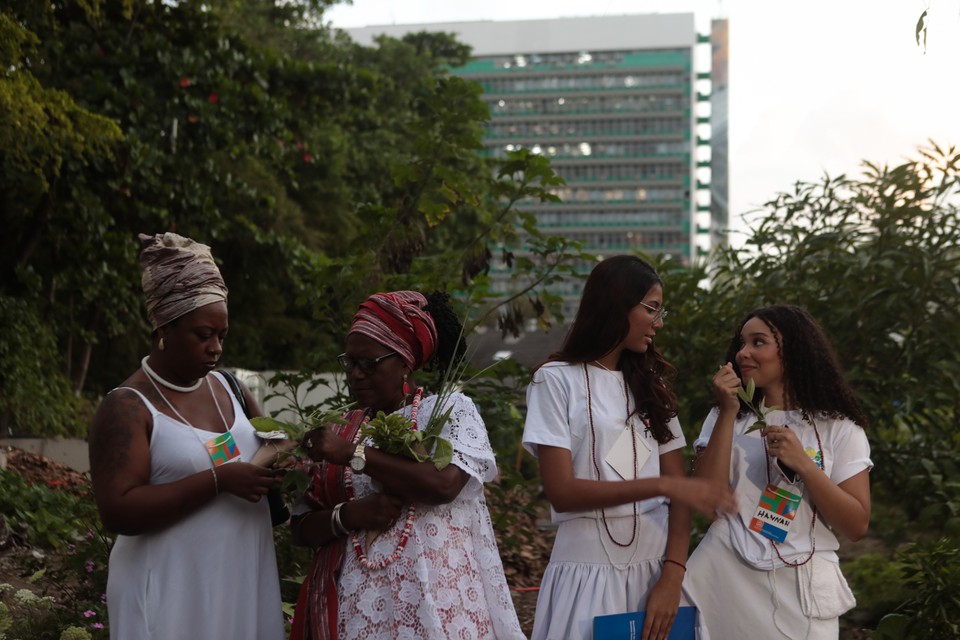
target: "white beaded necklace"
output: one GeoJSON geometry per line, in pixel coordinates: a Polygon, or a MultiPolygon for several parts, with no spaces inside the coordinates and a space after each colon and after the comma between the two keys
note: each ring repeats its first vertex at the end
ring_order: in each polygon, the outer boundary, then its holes
{"type": "Polygon", "coordinates": [[[178,386],[168,381],[155,372],[148,364],[148,360],[149,356],[145,356],[141,361],[141,366],[144,371],[152,382],[158,382],[165,387],[173,391],[184,393],[192,392],[198,389],[206,377],[200,378],[192,385],[188,386],[178,386]]]}
{"type": "MultiPolygon", "coordinates": [[[[206,444],[200,436],[196,432],[196,428],[188,421],[183,416],[164,395],[152,377],[148,375],[148,378],[161,398],[171,410],[180,420],[184,424],[194,429],[194,433],[206,449],[206,444]]],[[[229,432],[230,428],[227,422],[211,385],[205,376],[198,382],[198,386],[203,380],[207,380],[207,385],[225,428],[225,433],[229,432]]]]}

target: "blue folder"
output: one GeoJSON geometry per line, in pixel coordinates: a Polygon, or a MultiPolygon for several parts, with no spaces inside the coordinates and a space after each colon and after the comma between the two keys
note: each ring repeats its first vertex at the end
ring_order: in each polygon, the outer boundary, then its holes
{"type": "MultiPolygon", "coordinates": [[[[600,616],[594,617],[594,640],[641,640],[646,611],[600,616]]],[[[680,606],[667,640],[696,640],[697,608],[690,606],[680,606]]]]}

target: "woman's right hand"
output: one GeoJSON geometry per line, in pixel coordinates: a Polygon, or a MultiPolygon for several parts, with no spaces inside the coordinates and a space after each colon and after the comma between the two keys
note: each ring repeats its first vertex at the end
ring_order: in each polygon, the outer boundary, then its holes
{"type": "Polygon", "coordinates": [[[347,529],[354,530],[368,530],[375,531],[389,529],[403,513],[404,500],[398,497],[381,493],[375,493],[348,503],[341,508],[341,520],[347,529]]]}
{"type": "Polygon", "coordinates": [[[712,384],[714,395],[721,409],[739,411],[740,403],[737,393],[740,386],[741,382],[733,367],[732,363],[728,362],[722,365],[714,375],[712,380],[712,384]]]}
{"type": "Polygon", "coordinates": [[[217,483],[220,493],[230,493],[251,502],[257,502],[271,489],[279,487],[282,476],[273,470],[261,466],[243,462],[232,462],[216,467],[217,483]]]}
{"type": "Polygon", "coordinates": [[[671,500],[695,510],[712,519],[719,515],[732,515],[738,511],[738,502],[735,494],[730,486],[720,486],[708,480],[699,478],[673,477],[666,476],[662,479],[668,483],[663,494],[671,500]]]}

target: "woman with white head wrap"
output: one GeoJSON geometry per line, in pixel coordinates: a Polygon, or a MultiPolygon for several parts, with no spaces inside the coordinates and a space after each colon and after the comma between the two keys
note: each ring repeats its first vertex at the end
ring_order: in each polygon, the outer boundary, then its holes
{"type": "MultiPolygon", "coordinates": [[[[227,289],[208,247],[173,233],[140,235],[142,279],[148,317],[154,330],[151,350],[134,373],[104,398],[93,420],[88,441],[94,494],[105,529],[118,535],[110,556],[107,595],[111,639],[225,638],[251,640],[283,640],[284,627],[269,508],[263,496],[279,482],[273,470],[249,463],[261,442],[221,373],[214,373],[228,329],[227,289]]],[[[260,411],[248,392],[242,391],[253,416],[260,411]]]]}

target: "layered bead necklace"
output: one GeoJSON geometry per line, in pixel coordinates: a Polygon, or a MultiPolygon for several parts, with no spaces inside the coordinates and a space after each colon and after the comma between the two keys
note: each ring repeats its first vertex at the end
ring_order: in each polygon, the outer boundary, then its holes
{"type": "MultiPolygon", "coordinates": [[[[591,459],[597,476],[597,480],[601,480],[601,475],[596,453],[596,434],[593,417],[590,377],[588,364],[584,363],[584,369],[586,380],[586,390],[588,410],[588,418],[591,435],[591,459]]],[[[637,501],[632,502],[633,514],[631,538],[625,543],[615,539],[610,530],[605,515],[605,510],[600,508],[601,518],[607,535],[613,543],[622,548],[630,547],[634,543],[637,534],[638,516],[637,501]]],[[[635,435],[631,440],[633,447],[634,475],[633,479],[637,479],[639,474],[637,445],[635,435]]],[[[629,390],[625,375],[623,379],[626,407],[626,413],[628,424],[630,419],[629,390]]],[[[598,362],[597,364],[607,371],[612,371],[598,362]]]]}
{"type": "MultiPolygon", "coordinates": [[[[779,550],[777,541],[770,541],[777,556],[785,565],[793,567],[799,567],[808,563],[814,555],[816,550],[816,543],[815,528],[818,515],[818,510],[811,500],[812,513],[812,517],[809,534],[811,538],[811,550],[809,554],[804,560],[796,562],[791,562],[784,559],[779,550]]],[[[808,418],[804,410],[803,419],[809,421],[813,427],[817,442],[818,447],[819,461],[815,463],[821,470],[825,470],[825,463],[821,438],[815,420],[808,418]]],[[[771,484],[770,465],[768,461],[766,468],[767,484],[771,484]]],[[[763,445],[765,455],[769,455],[768,452],[765,438],[761,438],[763,445]]]]}
{"type": "MultiPolygon", "coordinates": [[[[400,559],[403,551],[408,542],[413,529],[414,518],[416,511],[415,504],[410,502],[407,512],[407,516],[397,545],[392,553],[376,561],[370,560],[365,553],[360,542],[360,535],[356,531],[351,533],[351,542],[360,565],[365,571],[377,571],[400,559]]],[[[412,429],[417,431],[417,419],[423,390],[421,386],[415,392],[411,405],[411,420],[413,424],[412,429]]],[[[343,474],[348,496],[352,499],[354,495],[352,480],[352,471],[343,474]]]]}

